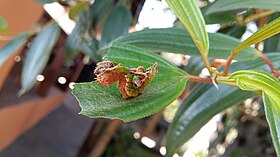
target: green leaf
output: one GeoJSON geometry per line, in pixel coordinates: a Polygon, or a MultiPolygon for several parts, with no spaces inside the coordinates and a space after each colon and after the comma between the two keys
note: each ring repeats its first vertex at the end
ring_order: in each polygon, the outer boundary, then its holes
{"type": "Polygon", "coordinates": [[[102,47],[104,46],[113,40],[122,35],[128,33],[129,28],[132,18],[132,16],[130,10],[126,7],[122,5],[118,4],[119,5],[116,5],[109,17],[106,20],[103,28],[102,29],[101,36],[100,47],[102,47]]]}
{"type": "Polygon", "coordinates": [[[206,23],[209,24],[226,24],[231,23],[237,20],[235,19],[237,18],[234,14],[228,13],[215,13],[217,14],[212,14],[204,16],[205,20],[206,23]]]}
{"type": "Polygon", "coordinates": [[[247,28],[245,27],[247,26],[241,26],[236,24],[234,25],[233,25],[229,27],[227,27],[218,31],[221,33],[226,34],[233,37],[240,39],[245,32],[247,28]]]}
{"type": "Polygon", "coordinates": [[[171,156],[175,153],[176,149],[186,142],[188,140],[204,125],[214,116],[218,113],[233,105],[240,103],[241,101],[254,96],[254,93],[246,92],[242,91],[237,88],[232,87],[224,85],[219,85],[219,91],[211,85],[201,84],[195,89],[181,105],[177,112],[175,117],[172,123],[169,127],[167,135],[166,143],[167,151],[167,156],[171,156]]]}
{"type": "MultiPolygon", "coordinates": [[[[165,52],[178,53],[186,55],[196,56],[200,56],[199,50],[198,50],[189,34],[185,30],[181,29],[169,28],[165,28],[163,29],[148,29],[137,32],[132,33],[122,36],[115,40],[147,49],[156,52],[165,52]]],[[[209,58],[216,58],[227,59],[232,49],[241,43],[240,41],[236,39],[229,36],[217,33],[209,33],[210,46],[209,53],[209,58]]],[[[259,56],[256,55],[258,51],[256,49],[249,47],[236,56],[235,60],[245,60],[254,59],[259,56]]],[[[108,52],[107,51],[106,47],[98,53],[104,52],[108,52]]],[[[107,46],[110,47],[110,45],[107,46]]]]}
{"type": "MultiPolygon", "coordinates": [[[[264,48],[263,52],[280,52],[280,34],[278,34],[270,38],[268,38],[268,39],[264,41],[264,48]]],[[[279,12],[274,14],[270,16],[269,17],[269,22],[270,22],[279,17],[280,17],[280,13],[279,12]]]]}
{"type": "Polygon", "coordinates": [[[120,63],[127,66],[132,67],[144,66],[146,68],[152,66],[156,61],[158,64],[158,73],[142,95],[134,98],[127,99],[123,99],[115,84],[108,87],[103,86],[96,82],[88,83],[76,83],[72,92],[77,98],[82,109],[81,113],[90,117],[94,117],[117,118],[127,122],[139,119],[150,115],[161,110],[172,102],[181,94],[185,87],[188,75],[183,71],[167,61],[158,55],[143,49],[125,44],[119,43],[113,43],[108,55],[104,57],[108,60],[120,63]]]}
{"type": "MultiPolygon", "coordinates": [[[[280,32],[280,18],[277,18],[277,19],[273,21],[264,27],[259,30],[243,42],[234,49],[233,50],[232,52],[235,53],[237,53],[246,48],[250,46],[266,39],[274,35],[275,35],[280,32]]],[[[279,2],[280,4],[280,1],[279,2]]]]}
{"type": "Polygon", "coordinates": [[[93,28],[96,29],[102,25],[107,18],[109,14],[110,14],[114,4],[113,0],[95,0],[94,4],[90,6],[90,17],[93,21],[93,28]]]}
{"type": "Polygon", "coordinates": [[[196,76],[198,76],[204,68],[204,64],[202,59],[201,56],[193,56],[195,57],[191,57],[188,61],[187,66],[181,68],[189,74],[196,76]]]}
{"type": "Polygon", "coordinates": [[[265,53],[270,52],[280,52],[280,34],[278,34],[268,39],[264,42],[264,48],[263,52],[265,53]]]}
{"type": "Polygon", "coordinates": [[[268,120],[272,134],[273,143],[276,150],[277,155],[279,156],[280,154],[279,140],[280,130],[278,127],[280,120],[280,96],[279,98],[280,92],[280,81],[271,75],[267,73],[260,71],[256,71],[249,70],[245,71],[239,71],[234,73],[229,77],[236,79],[237,84],[241,90],[253,91],[257,93],[262,93],[264,101],[267,120],[268,120]]]}
{"type": "Polygon", "coordinates": [[[84,1],[80,2],[75,5],[70,7],[69,10],[69,18],[73,20],[75,20],[81,12],[86,10],[90,7],[89,6],[88,2],[84,1]]]}
{"type": "Polygon", "coordinates": [[[18,35],[7,44],[3,47],[0,50],[0,68],[4,62],[11,56],[20,48],[24,45],[26,41],[30,36],[30,34],[26,33],[22,33],[18,35]]]}
{"type": "Polygon", "coordinates": [[[36,0],[37,2],[43,4],[56,2],[59,0],[36,0]]]}
{"type": "Polygon", "coordinates": [[[0,17],[0,32],[7,30],[8,26],[8,24],[6,20],[4,18],[0,17]]]}
{"type": "Polygon", "coordinates": [[[256,70],[244,70],[242,71],[238,71],[230,75],[229,79],[236,79],[236,83],[239,87],[240,89],[248,91],[252,91],[257,93],[261,93],[264,92],[276,102],[280,102],[280,96],[279,98],[280,90],[280,81],[268,73],[256,70]]]}
{"type": "Polygon", "coordinates": [[[91,37],[90,36],[89,28],[90,28],[89,12],[87,11],[82,11],[79,16],[78,20],[76,23],[75,27],[72,32],[67,38],[65,44],[66,57],[66,61],[67,63],[73,59],[78,53],[78,52],[80,49],[81,42],[87,38],[91,37]]]}
{"type": "Polygon", "coordinates": [[[274,147],[276,151],[277,156],[280,156],[280,141],[279,137],[280,133],[280,106],[279,102],[276,102],[267,95],[268,94],[263,93],[263,99],[265,108],[266,118],[269,124],[271,134],[274,147]]]}
{"type": "Polygon", "coordinates": [[[86,38],[82,39],[82,41],[80,45],[80,51],[86,55],[90,56],[91,59],[95,62],[96,62],[96,63],[101,61],[102,59],[102,57],[96,53],[97,51],[98,45],[97,47],[97,42],[96,38],[92,35],[88,36],[86,38]]]}
{"type": "Polygon", "coordinates": [[[51,54],[53,48],[56,43],[60,33],[60,29],[58,25],[54,23],[48,26],[37,35],[34,39],[27,53],[27,57],[25,63],[23,67],[23,70],[21,78],[21,90],[18,94],[22,94],[31,89],[36,82],[36,79],[37,75],[41,74],[48,61],[51,54]]]}
{"type": "Polygon", "coordinates": [[[209,42],[208,35],[206,31],[205,24],[202,14],[197,4],[196,5],[197,1],[195,0],[188,0],[184,1],[180,0],[169,0],[165,1],[167,2],[169,6],[176,15],[177,15],[181,22],[182,22],[192,38],[194,42],[198,48],[203,58],[207,58],[207,56],[209,48],[209,42]]]}
{"type": "MultiPolygon", "coordinates": [[[[227,108],[239,103],[240,102],[257,94],[250,92],[242,91],[237,88],[224,85],[219,85],[218,91],[213,85],[199,84],[188,97],[181,105],[177,112],[172,124],[169,127],[167,135],[167,151],[169,155],[173,154],[179,146],[180,146],[188,140],[204,125],[214,116],[227,108]]],[[[231,72],[242,70],[248,70],[255,69],[267,71],[271,71],[270,70],[265,62],[259,58],[255,60],[245,61],[236,62],[231,65],[231,72]]],[[[280,54],[273,53],[266,56],[272,61],[276,68],[280,68],[280,64],[279,60],[280,58],[280,54]]]]}
{"type": "Polygon", "coordinates": [[[216,2],[209,7],[205,13],[208,14],[209,14],[226,11],[233,10],[243,9],[248,8],[254,8],[272,10],[280,10],[280,1],[278,0],[239,0],[217,0],[216,2]]]}

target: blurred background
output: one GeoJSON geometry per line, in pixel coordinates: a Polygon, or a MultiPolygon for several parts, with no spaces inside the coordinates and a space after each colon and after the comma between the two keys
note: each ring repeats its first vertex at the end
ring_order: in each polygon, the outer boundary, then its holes
{"type": "MultiPolygon", "coordinates": [[[[166,152],[164,144],[164,137],[176,111],[189,92],[195,85],[189,83],[184,93],[164,110],[152,116],[134,122],[124,123],[118,120],[92,119],[79,114],[80,110],[78,103],[70,92],[75,82],[88,82],[95,81],[93,71],[97,62],[101,60],[102,55],[90,54],[92,49],[96,50],[105,46],[118,37],[127,33],[138,31],[148,28],[161,28],[174,27],[183,28],[164,0],[91,0],[87,1],[69,0],[51,0],[47,1],[41,0],[16,0],[12,1],[0,0],[0,15],[3,27],[7,27],[4,31],[0,31],[0,48],[6,44],[19,33],[28,31],[39,32],[48,21],[53,20],[57,22],[62,30],[46,65],[41,74],[36,76],[37,81],[34,87],[28,92],[19,97],[22,68],[27,58],[26,52],[32,44],[32,37],[0,66],[0,157],[113,157],[152,157],[163,156],[166,152]],[[89,30],[90,42],[90,53],[86,48],[74,46],[80,40],[79,35],[83,34],[85,30],[89,30]],[[85,15],[81,11],[85,2],[89,5],[88,11],[85,15]]],[[[257,98],[251,98],[233,107],[214,117],[190,140],[184,145],[174,157],[182,156],[187,157],[202,157],[206,156],[213,157],[225,156],[238,157],[242,156],[247,157],[271,157],[275,156],[269,131],[265,118],[262,102],[257,98]]],[[[206,18],[207,32],[218,32],[232,36],[239,39],[244,40],[270,20],[279,17],[278,13],[271,14],[245,23],[240,19],[262,11],[257,9],[244,9],[228,12],[235,18],[224,21],[211,17],[206,18]]],[[[157,52],[165,58],[188,72],[204,75],[208,75],[203,68],[203,61],[199,58],[162,52],[157,52]]],[[[199,4],[203,11],[215,1],[213,0],[199,0],[199,4]]],[[[218,68],[223,64],[224,60],[216,60],[212,62],[212,66],[218,68]]],[[[272,51],[262,43],[257,48],[272,51]]],[[[279,40],[279,35],[272,38],[279,40]]]]}

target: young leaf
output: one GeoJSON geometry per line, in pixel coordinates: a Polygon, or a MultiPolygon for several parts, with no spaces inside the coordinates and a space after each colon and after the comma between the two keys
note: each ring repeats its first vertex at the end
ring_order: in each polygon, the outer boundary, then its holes
{"type": "Polygon", "coordinates": [[[128,33],[128,31],[132,18],[131,12],[130,11],[127,7],[120,4],[119,4],[117,5],[116,5],[109,17],[106,19],[103,29],[102,27],[100,46],[98,47],[102,47],[104,46],[113,40],[122,35],[128,33]]]}
{"type": "Polygon", "coordinates": [[[58,25],[54,23],[48,26],[37,35],[33,41],[27,53],[27,57],[25,63],[23,67],[23,70],[21,78],[21,90],[18,94],[22,94],[31,89],[36,82],[36,79],[37,75],[41,74],[48,61],[51,54],[53,48],[58,38],[60,33],[60,29],[58,25]]]}
{"type": "Polygon", "coordinates": [[[172,102],[181,94],[185,87],[187,80],[188,74],[167,61],[158,55],[144,49],[120,43],[114,43],[110,49],[108,54],[105,59],[119,63],[132,68],[133,67],[143,66],[146,68],[152,66],[156,61],[158,64],[158,73],[147,88],[143,94],[137,97],[128,99],[123,99],[115,84],[111,85],[108,87],[103,86],[96,82],[88,83],[76,83],[72,92],[77,98],[82,109],[81,114],[91,117],[117,118],[127,122],[139,119],[150,115],[161,110],[172,102]]]}
{"type": "Polygon", "coordinates": [[[239,0],[219,0],[217,1],[216,1],[210,6],[209,7],[205,13],[205,14],[209,14],[226,11],[233,10],[243,9],[248,8],[254,8],[272,10],[280,10],[280,1],[278,0],[239,0]]]}
{"type": "Polygon", "coordinates": [[[266,94],[272,99],[276,102],[280,102],[280,96],[279,98],[280,90],[280,81],[275,78],[269,74],[265,72],[253,70],[245,70],[241,71],[238,71],[230,75],[229,79],[236,79],[236,83],[240,89],[248,91],[252,91],[258,93],[262,93],[262,92],[266,94]]]}
{"type": "Polygon", "coordinates": [[[209,42],[208,35],[206,31],[205,24],[203,17],[199,8],[196,0],[184,0],[186,1],[178,0],[169,0],[165,1],[167,2],[169,6],[176,15],[177,15],[181,22],[182,22],[192,38],[194,42],[197,46],[203,58],[207,58],[207,54],[209,49],[209,42]]]}
{"type": "MultiPolygon", "coordinates": [[[[280,17],[279,17],[264,27],[259,30],[243,42],[231,51],[235,54],[238,53],[242,50],[252,45],[253,44],[257,43],[266,39],[274,35],[275,35],[280,32],[280,17]]],[[[280,1],[279,2],[280,4],[280,1]]]]}
{"type": "Polygon", "coordinates": [[[4,62],[11,56],[20,48],[24,45],[26,41],[30,36],[30,34],[26,33],[22,33],[18,35],[7,44],[3,47],[0,50],[0,68],[4,62]]]}
{"type": "Polygon", "coordinates": [[[263,93],[263,99],[265,108],[266,118],[269,124],[272,139],[277,156],[280,156],[280,135],[280,103],[275,101],[269,97],[266,93],[263,93]]]}
{"type": "MultiPolygon", "coordinates": [[[[169,127],[167,135],[167,150],[168,154],[172,154],[177,148],[188,140],[204,125],[214,116],[227,108],[239,103],[240,102],[257,94],[250,92],[242,91],[237,88],[224,85],[219,85],[219,91],[214,86],[202,84],[199,84],[182,104],[178,110],[175,117],[173,121],[169,127]]],[[[255,69],[267,71],[271,71],[266,64],[266,63],[259,58],[255,59],[257,60],[243,61],[233,63],[230,70],[232,72],[240,70],[248,70],[255,69]]],[[[272,53],[267,56],[272,62],[276,68],[280,68],[280,64],[279,60],[280,58],[280,54],[272,53]]]]}
{"type": "MultiPolygon", "coordinates": [[[[116,39],[115,41],[118,41],[129,44],[144,48],[156,52],[163,52],[178,53],[186,55],[196,56],[200,56],[199,50],[198,50],[189,34],[184,29],[170,28],[165,28],[161,29],[147,29],[137,32],[127,34],[116,39]]],[[[232,49],[241,43],[240,41],[236,39],[229,36],[217,33],[209,33],[210,48],[209,51],[209,58],[216,58],[227,59],[232,49]]],[[[238,54],[235,59],[240,60],[248,60],[257,58],[257,50],[250,47],[242,51],[242,53],[238,54]]],[[[103,48],[98,53],[107,52],[107,48],[103,48]]],[[[110,45],[107,46],[110,47],[110,45]]]]}

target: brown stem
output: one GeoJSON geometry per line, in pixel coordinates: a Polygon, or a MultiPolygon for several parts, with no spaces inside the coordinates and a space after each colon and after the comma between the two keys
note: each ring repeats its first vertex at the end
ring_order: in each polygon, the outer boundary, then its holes
{"type": "Polygon", "coordinates": [[[213,84],[212,79],[210,78],[203,78],[196,76],[190,76],[188,80],[188,81],[195,82],[204,83],[213,84]]]}
{"type": "Polygon", "coordinates": [[[269,67],[271,69],[272,73],[276,71],[275,67],[274,66],[270,60],[264,55],[262,53],[258,55],[269,67]]]}
{"type": "Polygon", "coordinates": [[[120,120],[114,120],[112,121],[111,121],[103,132],[98,141],[96,145],[93,150],[92,149],[88,157],[98,157],[102,156],[102,155],[106,149],[110,141],[115,133],[119,128],[122,123],[120,120]]]}
{"type": "Polygon", "coordinates": [[[228,74],[228,71],[231,63],[235,56],[234,52],[233,54],[232,52],[231,54],[227,60],[225,65],[224,70],[222,75],[225,76],[228,74]]]}

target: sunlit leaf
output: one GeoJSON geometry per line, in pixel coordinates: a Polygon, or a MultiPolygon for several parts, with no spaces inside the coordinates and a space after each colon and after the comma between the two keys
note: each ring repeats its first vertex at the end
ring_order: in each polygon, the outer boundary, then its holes
{"type": "Polygon", "coordinates": [[[124,99],[121,95],[115,84],[107,87],[101,85],[96,82],[88,83],[76,83],[72,92],[78,100],[82,109],[81,113],[90,117],[118,118],[127,122],[139,119],[150,115],[161,110],[175,100],[181,93],[184,89],[187,81],[188,74],[167,61],[158,55],[143,49],[125,44],[119,43],[114,43],[110,49],[109,53],[105,58],[108,60],[120,63],[129,67],[134,67],[143,66],[146,68],[152,66],[156,61],[158,64],[158,73],[142,95],[134,98],[124,99]]]}
{"type": "Polygon", "coordinates": [[[41,74],[48,61],[51,54],[53,48],[58,38],[60,33],[60,29],[58,25],[54,23],[48,26],[37,35],[33,41],[27,53],[27,57],[24,64],[21,79],[21,90],[19,94],[22,94],[31,89],[36,82],[36,79],[37,75],[41,74]]]}
{"type": "Polygon", "coordinates": [[[181,22],[182,22],[192,38],[194,42],[197,46],[203,58],[207,58],[207,54],[209,49],[209,42],[208,35],[206,31],[205,24],[203,17],[199,8],[196,0],[188,0],[184,1],[180,0],[166,0],[169,6],[176,15],[177,15],[181,22]]]}
{"type": "MultiPolygon", "coordinates": [[[[156,52],[166,52],[177,53],[194,56],[200,56],[199,50],[197,48],[189,34],[184,29],[170,28],[165,28],[163,29],[148,29],[141,31],[132,33],[122,36],[115,40],[147,49],[156,52]]],[[[242,42],[238,40],[229,36],[217,33],[209,33],[210,46],[209,53],[209,58],[218,58],[227,59],[232,49],[242,42]]],[[[238,60],[248,60],[257,58],[257,50],[253,48],[249,47],[237,55],[235,59],[238,60]]],[[[103,52],[107,52],[106,48],[100,51],[103,52]]]]}
{"type": "Polygon", "coordinates": [[[128,33],[128,31],[132,18],[132,16],[130,10],[125,6],[119,4],[117,5],[116,5],[112,12],[106,20],[103,28],[102,29],[101,36],[100,47],[102,47],[104,46],[113,40],[122,35],[128,33]]]}
{"type": "MultiPolygon", "coordinates": [[[[232,51],[233,53],[237,53],[246,48],[250,46],[266,39],[280,32],[280,18],[278,18],[276,19],[264,27],[259,30],[243,42],[234,49],[232,51]]],[[[280,4],[280,1],[279,2],[280,4]]]]}
{"type": "Polygon", "coordinates": [[[3,47],[0,50],[0,68],[4,62],[11,56],[20,48],[24,45],[26,41],[30,36],[30,34],[26,33],[22,33],[18,35],[7,44],[3,47]]]}
{"type": "Polygon", "coordinates": [[[276,151],[277,156],[280,156],[280,102],[276,102],[265,93],[263,93],[263,99],[265,108],[266,118],[269,124],[271,135],[273,141],[274,147],[276,151]]]}
{"type": "Polygon", "coordinates": [[[226,11],[233,10],[249,8],[254,8],[272,10],[280,10],[280,1],[278,0],[218,0],[207,9],[206,14],[210,14],[213,13],[226,11]]]}

